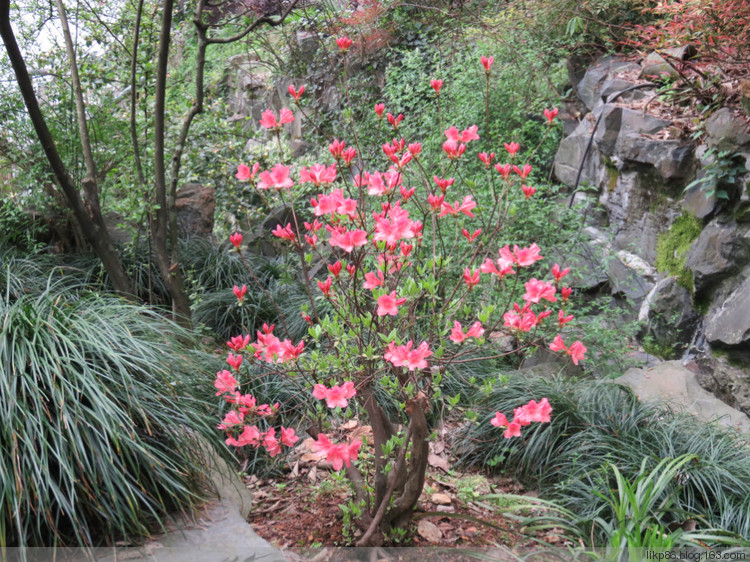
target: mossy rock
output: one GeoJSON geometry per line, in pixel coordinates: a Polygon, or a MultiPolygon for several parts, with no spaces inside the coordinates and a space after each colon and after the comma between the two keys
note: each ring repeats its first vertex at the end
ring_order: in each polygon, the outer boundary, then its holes
{"type": "Polygon", "coordinates": [[[697,239],[703,228],[703,224],[701,220],[690,214],[683,214],[675,220],[669,230],[659,235],[656,248],[656,267],[659,272],[666,272],[677,278],[679,284],[687,289],[692,293],[694,284],[691,272],[685,267],[687,254],[693,241],[697,239]]]}

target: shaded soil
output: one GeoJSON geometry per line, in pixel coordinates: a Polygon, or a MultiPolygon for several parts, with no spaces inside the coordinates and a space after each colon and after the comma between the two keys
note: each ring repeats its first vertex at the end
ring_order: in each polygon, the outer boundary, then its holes
{"type": "MultiPolygon", "coordinates": [[[[523,533],[519,523],[503,515],[498,508],[473,497],[475,493],[486,494],[523,494],[523,487],[517,482],[508,478],[486,479],[478,474],[451,478],[435,471],[430,474],[408,534],[400,541],[389,546],[412,547],[481,547],[497,545],[512,547],[532,547],[538,545],[538,540],[559,545],[565,541],[553,533],[542,537],[531,537],[523,533]],[[472,492],[474,478],[477,483],[472,492]]],[[[325,471],[316,471],[313,475],[315,482],[310,481],[310,472],[287,479],[259,480],[253,477],[247,478],[247,483],[254,496],[254,507],[249,516],[249,523],[260,536],[281,549],[308,547],[348,546],[354,543],[354,538],[347,534],[340,505],[348,502],[349,494],[346,484],[338,481],[325,471]]]]}

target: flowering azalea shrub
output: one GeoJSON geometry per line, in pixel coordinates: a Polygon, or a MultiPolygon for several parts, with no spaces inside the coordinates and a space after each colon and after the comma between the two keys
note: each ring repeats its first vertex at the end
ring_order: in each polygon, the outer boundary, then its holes
{"type": "MultiPolygon", "coordinates": [[[[239,165],[236,179],[252,183],[268,205],[287,204],[292,218],[271,232],[299,256],[300,276],[309,300],[300,313],[309,325],[308,337],[297,343],[284,336],[283,326],[266,325],[254,335],[237,335],[228,342],[227,369],[217,373],[215,387],[230,407],[219,428],[226,432],[228,446],[264,448],[272,457],[300,439],[293,429],[272,425],[279,404],[257,404],[253,396],[242,392],[244,366],[251,362],[263,364],[268,375],[295,378],[305,385],[310,396],[311,412],[341,418],[355,405],[372,428],[372,442],[338,438],[336,431],[307,430],[334,470],[345,469],[355,495],[348,508],[361,532],[358,545],[381,544],[391,529],[406,526],[423,488],[430,430],[426,416],[441,396],[441,383],[457,365],[543,346],[567,356],[578,365],[587,350],[579,340],[566,346],[559,331],[574,318],[565,309],[572,290],[563,284],[569,268],[543,266],[544,255],[536,244],[495,246],[508,216],[537,194],[530,181],[531,165],[516,161],[519,144],[504,142],[503,156],[476,147],[483,144],[478,124],[451,125],[443,131],[442,157],[436,169],[426,169],[420,140],[399,138],[398,129],[407,116],[390,114],[384,104],[376,104],[372,118],[384,138],[375,159],[367,162],[354,128],[350,140],[330,139],[328,161],[298,167],[281,162],[262,172],[259,166],[239,165]],[[460,176],[463,162],[476,157],[484,166],[492,201],[483,205],[460,176]],[[400,416],[390,418],[376,398],[377,389],[385,389],[399,404],[400,416]],[[304,211],[297,193],[310,184],[316,193],[304,211]]],[[[491,423],[503,430],[497,437],[518,438],[526,425],[550,421],[551,408],[544,396],[516,408],[511,420],[498,411],[491,423]]],[[[282,110],[280,120],[270,111],[264,113],[260,124],[280,139],[280,123],[292,113],[282,110]]],[[[482,56],[481,63],[489,87],[493,58],[482,56]]],[[[336,41],[344,57],[353,44],[344,36],[336,41]]],[[[251,287],[232,288],[240,304],[251,287]]],[[[242,252],[242,234],[234,233],[229,241],[242,252]]],[[[292,85],[288,92],[295,103],[302,93],[292,85]]],[[[432,89],[439,98],[442,80],[432,80],[432,89]]],[[[552,127],[557,109],[544,112],[552,127]]]]}

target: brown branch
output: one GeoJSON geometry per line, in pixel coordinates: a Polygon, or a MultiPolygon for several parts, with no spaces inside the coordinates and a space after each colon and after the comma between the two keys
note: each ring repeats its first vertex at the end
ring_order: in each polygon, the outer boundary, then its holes
{"type": "Polygon", "coordinates": [[[270,26],[277,26],[281,24],[296,6],[299,0],[294,0],[280,16],[264,16],[256,20],[240,32],[232,36],[225,38],[207,38],[208,44],[225,44],[237,41],[243,38],[263,24],[266,24],[270,26]]]}

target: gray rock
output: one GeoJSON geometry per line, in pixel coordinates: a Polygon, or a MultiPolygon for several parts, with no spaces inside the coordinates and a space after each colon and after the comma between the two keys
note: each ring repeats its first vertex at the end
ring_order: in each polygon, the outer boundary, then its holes
{"type": "Polygon", "coordinates": [[[603,57],[594,65],[588,68],[582,80],[578,83],[577,88],[578,97],[582,100],[589,110],[593,110],[594,108],[601,99],[601,91],[606,79],[611,77],[618,72],[624,72],[636,67],[635,63],[620,60],[615,57],[603,57]]]}
{"type": "Polygon", "coordinates": [[[665,76],[669,78],[678,78],[679,74],[672,65],[667,62],[662,56],[655,52],[651,52],[644,60],[642,64],[641,77],[646,78],[651,78],[656,77],[661,78],[665,76]]]}
{"type": "Polygon", "coordinates": [[[694,185],[684,192],[682,203],[682,208],[697,218],[704,219],[713,214],[717,209],[719,202],[716,192],[710,192],[699,185],[694,185]]]}
{"type": "Polygon", "coordinates": [[[652,337],[658,345],[672,349],[683,348],[690,343],[694,331],[697,325],[699,317],[692,305],[692,298],[688,291],[683,287],[679,285],[674,277],[667,277],[656,284],[643,302],[639,316],[639,320],[646,322],[645,332],[652,337]]]}
{"type": "Polygon", "coordinates": [[[647,164],[653,166],[664,180],[688,177],[693,170],[693,157],[694,145],[677,140],[655,140],[633,134],[625,134],[619,136],[617,154],[621,159],[642,164],[647,164]]]}
{"type": "Polygon", "coordinates": [[[735,273],[750,261],[750,239],[747,227],[740,229],[733,220],[724,217],[711,221],[692,244],[686,256],[686,267],[692,272],[693,276],[695,291],[699,294],[714,287],[717,282],[735,273]]]}
{"type": "Polygon", "coordinates": [[[736,150],[741,147],[745,147],[750,146],[750,128],[742,117],[730,108],[722,108],[711,115],[705,122],[705,127],[708,138],[708,144],[720,150],[736,150]]]}
{"type": "Polygon", "coordinates": [[[602,101],[606,103],[612,96],[625,92],[616,98],[616,102],[625,102],[629,103],[650,97],[652,90],[645,88],[639,88],[630,90],[635,84],[628,81],[615,78],[605,80],[602,84],[599,94],[602,101]]]}
{"type": "Polygon", "coordinates": [[[175,202],[179,232],[181,236],[195,236],[204,237],[209,236],[213,233],[215,206],[214,188],[200,184],[189,183],[177,191],[175,202]]]}
{"type": "Polygon", "coordinates": [[[750,416],[750,366],[746,363],[740,367],[731,364],[726,357],[707,357],[699,360],[700,370],[698,380],[702,386],[719,397],[725,402],[750,416]]]}
{"type": "Polygon", "coordinates": [[[317,34],[313,32],[298,30],[296,35],[296,39],[298,48],[296,55],[300,57],[302,61],[309,63],[313,61],[318,50],[321,44],[321,42],[317,34]]]}
{"type": "Polygon", "coordinates": [[[595,146],[592,146],[587,155],[585,151],[593,129],[593,121],[590,114],[580,122],[573,134],[562,140],[558,148],[554,163],[554,172],[559,181],[566,185],[574,187],[581,163],[584,162],[580,180],[581,185],[585,183],[598,186],[605,182],[607,177],[607,172],[603,165],[601,157],[595,146]],[[582,160],[586,154],[585,162],[582,160]]]}
{"type": "Polygon", "coordinates": [[[696,375],[677,361],[668,361],[647,369],[630,369],[623,375],[612,382],[629,387],[641,400],[664,402],[677,409],[684,410],[705,421],[716,421],[726,426],[733,427],[746,434],[750,433],[750,419],[746,415],[720,400],[701,386],[696,375]]]}
{"type": "Polygon", "coordinates": [[[729,288],[722,290],[714,298],[705,317],[705,336],[709,343],[714,344],[734,346],[747,345],[750,339],[750,286],[750,272],[746,269],[737,277],[731,279],[729,288]]]}
{"type": "Polygon", "coordinates": [[[611,291],[613,295],[623,295],[631,302],[638,306],[654,286],[652,282],[639,273],[636,269],[628,266],[615,256],[605,261],[606,273],[611,285],[611,291]]]}
{"type": "Polygon", "coordinates": [[[671,121],[661,119],[635,111],[614,105],[606,104],[597,109],[594,113],[597,117],[601,113],[601,119],[595,137],[596,145],[600,152],[609,156],[617,154],[619,156],[621,152],[618,148],[618,140],[622,135],[645,134],[655,134],[671,124],[671,121]]]}

